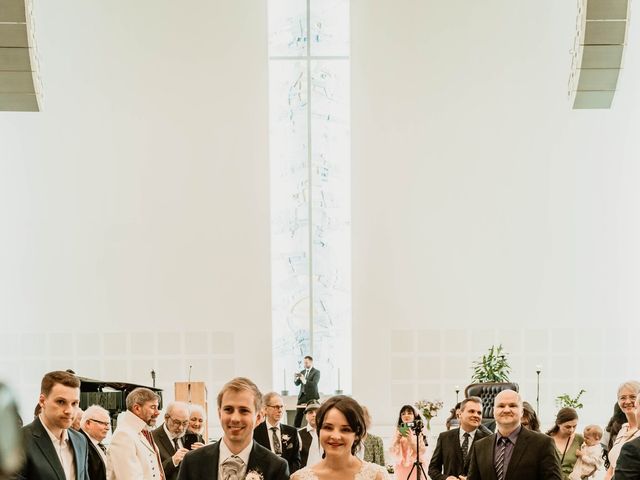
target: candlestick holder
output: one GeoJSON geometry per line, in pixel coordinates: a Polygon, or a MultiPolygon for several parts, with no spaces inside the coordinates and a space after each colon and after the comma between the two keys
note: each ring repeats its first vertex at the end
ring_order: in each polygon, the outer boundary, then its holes
{"type": "Polygon", "coordinates": [[[539,417],[540,414],[539,412],[540,396],[540,377],[541,371],[542,369],[540,365],[537,365],[536,368],[537,382],[536,389],[537,393],[536,398],[536,413],[539,417]]]}

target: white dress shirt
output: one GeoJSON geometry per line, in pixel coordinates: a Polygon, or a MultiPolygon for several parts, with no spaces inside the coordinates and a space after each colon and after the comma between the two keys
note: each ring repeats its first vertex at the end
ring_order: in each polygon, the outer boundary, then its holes
{"type": "MultiPolygon", "coordinates": [[[[309,449],[306,466],[310,467],[318,463],[322,460],[322,451],[319,442],[316,429],[312,428],[308,425],[306,427],[312,438],[312,441],[309,447],[309,449]]],[[[364,448],[362,448],[362,455],[364,455],[364,448]]]]}
{"type": "Polygon", "coordinates": [[[283,450],[282,445],[282,435],[280,427],[280,422],[274,425],[270,424],[269,420],[265,420],[270,446],[271,451],[275,453],[275,449],[273,443],[273,431],[270,429],[274,427],[276,428],[276,434],[280,442],[281,447],[281,451],[283,450]]]}
{"type": "Polygon", "coordinates": [[[469,434],[469,437],[468,450],[466,453],[468,454],[475,436],[477,429],[472,430],[474,431],[466,432],[461,428],[459,430],[459,438],[461,448],[464,441],[464,434],[467,433],[469,434]]]}
{"type": "Polygon", "coordinates": [[[100,442],[92,437],[91,435],[87,434],[87,436],[93,444],[100,455],[106,466],[107,462],[107,459],[106,454],[99,445],[100,442]]]}
{"type": "Polygon", "coordinates": [[[52,442],[62,466],[66,480],[76,480],[75,457],[72,445],[70,444],[67,430],[63,428],[60,438],[56,437],[47,427],[41,414],[39,418],[42,424],[49,436],[52,442]]]}

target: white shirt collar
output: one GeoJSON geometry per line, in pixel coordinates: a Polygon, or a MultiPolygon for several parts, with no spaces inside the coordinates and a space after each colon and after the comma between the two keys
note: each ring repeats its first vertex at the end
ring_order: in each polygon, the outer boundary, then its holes
{"type": "Polygon", "coordinates": [[[464,435],[465,433],[469,433],[469,441],[472,442],[477,431],[477,429],[475,429],[469,432],[465,432],[465,431],[461,426],[459,429],[459,437],[461,444],[464,440],[464,435]]]}
{"type": "Polygon", "coordinates": [[[274,425],[271,424],[268,419],[265,419],[266,427],[267,425],[267,430],[269,430],[274,427],[278,429],[278,430],[282,429],[280,427],[280,422],[279,422],[274,425]]]}
{"type": "Polygon", "coordinates": [[[312,427],[308,424],[306,426],[307,431],[311,433],[316,432],[316,429],[312,427]]]}
{"type": "MultiPolygon", "coordinates": [[[[230,457],[234,455],[227,446],[224,437],[220,441],[220,449],[219,460],[218,467],[226,460],[230,457]]],[[[248,464],[250,454],[253,447],[253,439],[246,448],[236,455],[244,462],[245,466],[249,465],[248,464]]]]}

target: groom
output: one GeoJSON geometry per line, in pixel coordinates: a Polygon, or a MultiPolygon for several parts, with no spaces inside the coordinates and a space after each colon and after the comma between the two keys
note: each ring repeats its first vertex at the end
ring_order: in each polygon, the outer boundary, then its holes
{"type": "Polygon", "coordinates": [[[182,461],[177,480],[199,480],[203,479],[220,480],[240,480],[253,477],[265,480],[289,480],[289,472],[287,462],[253,440],[253,430],[261,418],[262,396],[256,385],[248,378],[238,377],[225,384],[217,397],[218,413],[224,434],[220,441],[188,453],[182,461]]]}

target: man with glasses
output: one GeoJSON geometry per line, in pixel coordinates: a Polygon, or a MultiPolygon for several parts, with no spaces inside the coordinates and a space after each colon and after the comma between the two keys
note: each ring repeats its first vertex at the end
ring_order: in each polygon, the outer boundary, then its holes
{"type": "Polygon", "coordinates": [[[101,443],[106,437],[110,429],[110,416],[108,411],[99,405],[90,405],[83,413],[80,423],[81,431],[86,437],[88,441],[88,471],[90,480],[106,480],[107,476],[107,466],[106,447],[101,443]]]}
{"type": "Polygon", "coordinates": [[[158,448],[166,478],[166,480],[173,480],[177,479],[179,466],[185,455],[189,450],[184,448],[183,439],[189,424],[189,405],[183,402],[172,402],[167,406],[163,424],[152,432],[153,437],[158,448]]]}
{"type": "Polygon", "coordinates": [[[294,427],[281,423],[284,412],[284,406],[282,397],[275,392],[270,392],[264,395],[263,399],[265,415],[265,421],[258,425],[254,430],[254,440],[277,455],[286,460],[289,466],[289,470],[291,475],[301,467],[300,441],[297,430],[294,427]]]}

